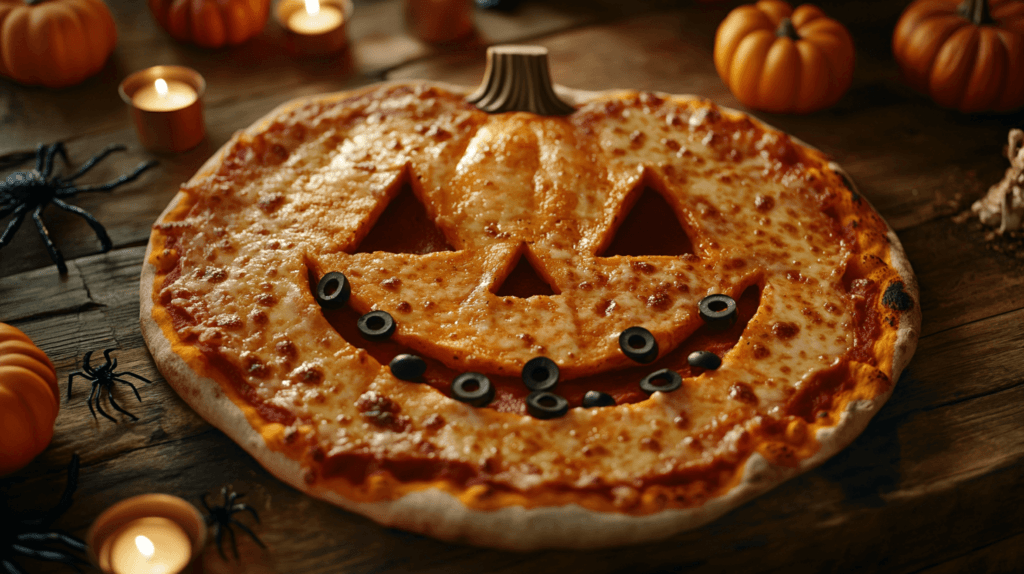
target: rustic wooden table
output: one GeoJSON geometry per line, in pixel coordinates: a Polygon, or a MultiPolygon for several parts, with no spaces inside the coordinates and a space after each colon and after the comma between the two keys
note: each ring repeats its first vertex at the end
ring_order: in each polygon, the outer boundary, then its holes
{"type": "MultiPolygon", "coordinates": [[[[174,42],[158,27],[142,1],[108,0],[119,29],[118,47],[103,72],[79,86],[62,90],[27,88],[0,78],[0,153],[33,148],[39,142],[66,141],[75,164],[111,143],[128,143],[130,152],[112,157],[89,175],[89,181],[106,181],[155,156],[140,148],[116,84],[130,72],[155,64],[182,64],[199,70],[206,78],[207,141],[188,153],[158,156],[160,165],[136,182],[109,193],[82,195],[73,201],[105,223],[115,247],[103,255],[89,226],[52,207],[45,216],[54,238],[68,259],[69,274],[59,276],[30,223],[0,253],[0,320],[20,327],[53,358],[62,381],[78,367],[85,352],[113,347],[122,367],[157,381],[142,388],[142,405],[123,394],[122,402],[141,419],[116,423],[90,416],[84,384],[63,404],[52,445],[28,467],[0,482],[0,492],[18,509],[45,508],[57,499],[72,452],[82,456],[80,486],[73,508],[55,525],[81,536],[101,510],[129,496],[156,490],[192,499],[231,482],[260,513],[263,522],[254,528],[270,548],[265,554],[248,543],[244,569],[213,561],[208,571],[289,572],[666,572],[883,570],[896,572],[1021,571],[1024,567],[1024,254],[1000,251],[1007,243],[987,240],[979,224],[951,219],[1000,178],[1007,164],[1001,153],[1009,127],[1024,127],[1024,114],[967,116],[939,109],[902,86],[888,46],[893,26],[905,2],[826,2],[826,11],[849,25],[859,51],[853,87],[834,109],[806,116],[759,115],[766,121],[822,149],[844,165],[899,234],[920,282],[924,324],[918,351],[887,405],[857,441],[818,469],[789,482],[707,526],[653,545],[599,551],[514,554],[447,544],[386,528],[298,493],[273,478],[237,446],[195,414],[162,382],[138,329],[138,280],[150,225],[186,179],[231,135],[285,100],[397,78],[425,78],[474,85],[481,79],[485,45],[515,41],[548,46],[555,81],[585,90],[623,87],[703,95],[724,105],[741,108],[716,75],[711,58],[714,30],[732,3],[584,0],[527,1],[514,13],[476,12],[477,38],[459,46],[430,47],[405,34],[400,0],[357,2],[348,57],[330,61],[295,60],[281,53],[281,33],[272,21],[261,36],[236,49],[206,50],[174,42]]],[[[66,572],[66,567],[19,560],[27,571],[66,572]]]]}

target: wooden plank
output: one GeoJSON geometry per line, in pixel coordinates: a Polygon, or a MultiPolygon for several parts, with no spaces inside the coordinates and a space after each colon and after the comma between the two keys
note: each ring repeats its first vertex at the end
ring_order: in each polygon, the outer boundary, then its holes
{"type": "Polygon", "coordinates": [[[883,419],[905,415],[910,412],[933,408],[1006,390],[1024,382],[1024,374],[1020,370],[1021,352],[1024,347],[1024,310],[1016,310],[981,321],[971,323],[921,338],[916,354],[897,386],[887,405],[878,416],[883,419]]]}
{"type": "Polygon", "coordinates": [[[918,571],[922,574],[953,574],[965,572],[1008,573],[1019,572],[1021,564],[1024,564],[1024,534],[1017,534],[975,550],[953,559],[918,571]]]}
{"type": "Polygon", "coordinates": [[[1024,276],[1021,272],[1021,262],[1012,257],[986,249],[985,237],[968,226],[958,226],[945,217],[900,233],[900,238],[915,272],[921,289],[921,308],[924,316],[922,327],[923,334],[927,335],[1018,309],[1024,308],[1024,276]]]}
{"type": "Polygon", "coordinates": [[[11,322],[88,310],[95,307],[133,305],[138,308],[137,295],[131,297],[133,291],[137,292],[142,259],[145,252],[145,246],[115,250],[107,254],[95,255],[68,262],[69,273],[66,277],[55,276],[54,269],[40,269],[0,278],[0,322],[11,322]]]}

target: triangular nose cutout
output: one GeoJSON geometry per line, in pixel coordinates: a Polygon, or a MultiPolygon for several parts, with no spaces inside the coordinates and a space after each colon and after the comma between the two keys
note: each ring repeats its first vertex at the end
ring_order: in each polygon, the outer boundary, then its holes
{"type": "Polygon", "coordinates": [[[527,298],[538,295],[549,296],[556,294],[550,285],[534,268],[527,257],[521,253],[517,262],[511,272],[507,275],[502,283],[494,288],[494,293],[499,296],[507,296],[523,298],[527,298]]]}
{"type": "Polygon", "coordinates": [[[443,234],[428,216],[426,210],[417,198],[409,185],[404,185],[388,205],[360,244],[356,252],[361,253],[376,251],[394,253],[422,254],[453,250],[443,234]]]}
{"type": "Polygon", "coordinates": [[[676,216],[675,212],[662,195],[652,188],[645,186],[640,196],[618,228],[609,246],[602,255],[606,257],[618,255],[629,256],[667,255],[671,256],[693,253],[692,243],[676,216]]]}

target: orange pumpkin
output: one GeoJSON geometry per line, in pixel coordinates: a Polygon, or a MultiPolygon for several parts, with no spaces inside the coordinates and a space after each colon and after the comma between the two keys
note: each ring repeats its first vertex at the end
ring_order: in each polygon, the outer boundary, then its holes
{"type": "Polygon", "coordinates": [[[893,53],[908,83],[917,90],[928,95],[939,105],[964,112],[1009,111],[1024,106],[1024,3],[1016,0],[917,0],[904,11],[896,27],[893,38],[893,53]]]}
{"type": "Polygon", "coordinates": [[[226,45],[237,45],[258,34],[264,27],[268,18],[270,0],[148,0],[149,7],[160,25],[176,40],[194,43],[202,47],[217,48],[226,45]]]}
{"type": "Polygon", "coordinates": [[[852,80],[855,52],[851,38],[843,25],[825,16],[819,8],[805,3],[794,10],[787,3],[777,0],[762,0],[754,4],[737,7],[725,18],[717,30],[714,49],[714,62],[720,76],[740,102],[750,108],[779,113],[807,113],[831,106],[846,92],[852,80]]]}
{"type": "Polygon", "coordinates": [[[0,0],[0,74],[25,85],[40,85],[57,88],[77,84],[98,72],[112,52],[116,43],[116,26],[109,10],[101,0],[0,0]]]}
{"type": "Polygon", "coordinates": [[[55,420],[59,411],[59,393],[54,366],[44,352],[34,345],[24,333],[12,326],[0,323],[0,476],[9,474],[25,466],[48,446],[52,438],[55,420]]]}

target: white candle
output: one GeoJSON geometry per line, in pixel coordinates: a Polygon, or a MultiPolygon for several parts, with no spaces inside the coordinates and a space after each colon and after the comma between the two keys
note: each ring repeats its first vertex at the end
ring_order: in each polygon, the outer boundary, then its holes
{"type": "Polygon", "coordinates": [[[318,0],[305,0],[305,9],[295,11],[288,19],[288,28],[297,33],[309,35],[323,34],[339,27],[343,20],[343,15],[341,10],[332,5],[321,6],[318,0]]]}
{"type": "Polygon", "coordinates": [[[132,97],[133,104],[141,109],[149,111],[171,111],[185,108],[195,102],[198,97],[196,90],[184,82],[172,80],[168,81],[160,77],[151,85],[147,85],[138,89],[132,97]]]}
{"type": "Polygon", "coordinates": [[[125,525],[110,541],[110,563],[114,574],[178,574],[190,563],[192,542],[186,532],[174,521],[161,517],[147,517],[134,520],[125,525]]]}

